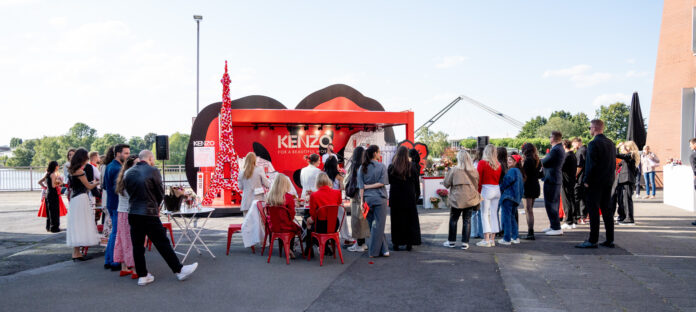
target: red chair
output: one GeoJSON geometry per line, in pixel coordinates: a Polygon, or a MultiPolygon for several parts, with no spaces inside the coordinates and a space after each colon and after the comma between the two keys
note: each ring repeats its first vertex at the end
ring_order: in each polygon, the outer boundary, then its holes
{"type": "MultiPolygon", "coordinates": [[[[281,256],[283,249],[285,252],[286,260],[286,264],[290,264],[290,257],[288,251],[292,249],[290,245],[292,240],[296,235],[301,240],[301,231],[293,232],[281,232],[277,231],[275,232],[270,232],[271,240],[270,238],[269,255],[267,261],[269,263],[272,256],[273,245],[276,239],[281,240],[282,244],[279,244],[279,256],[281,256]]],[[[271,218],[270,222],[270,226],[265,226],[272,231],[273,224],[282,224],[281,218],[294,219],[294,216],[290,215],[289,214],[285,207],[273,206],[269,206],[267,209],[271,218]]],[[[301,252],[304,254],[304,249],[302,244],[300,241],[301,252]]]]}
{"type": "MultiPolygon", "coordinates": [[[[230,224],[228,228],[227,243],[227,250],[226,255],[229,255],[229,250],[230,248],[232,235],[237,232],[241,232],[241,224],[230,224]]],[[[265,228],[266,224],[265,219],[265,213],[263,209],[265,205],[263,201],[257,201],[257,208],[258,208],[261,220],[265,228]]],[[[266,239],[266,235],[264,238],[264,242],[262,252],[263,256],[263,249],[265,249],[266,239]]],[[[251,245],[251,250],[255,255],[255,247],[251,245]]],[[[265,232],[268,233],[268,231],[265,232]]]]}
{"type": "MultiPolygon", "coordinates": [[[[162,224],[164,228],[168,230],[170,234],[170,238],[172,245],[172,247],[175,247],[175,240],[173,234],[173,230],[171,222],[163,222],[162,224]]],[[[148,251],[151,251],[152,243],[150,239],[148,237],[146,243],[146,244],[148,248],[148,251]]]]}
{"type": "Polygon", "coordinates": [[[267,241],[271,239],[271,232],[267,220],[268,222],[268,216],[267,209],[265,203],[265,202],[261,201],[257,202],[257,207],[259,214],[259,216],[263,225],[265,234],[264,236],[264,240],[263,242],[261,255],[265,254],[264,253],[267,241]]]}
{"type": "MultiPolygon", "coordinates": [[[[319,215],[322,210],[326,210],[325,214],[327,217],[327,229],[337,229],[332,233],[320,233],[312,232],[311,235],[312,239],[316,239],[319,244],[319,248],[320,266],[322,266],[325,251],[325,247],[328,242],[331,241],[334,251],[333,257],[336,258],[336,253],[338,253],[342,264],[344,263],[340,246],[339,230],[344,222],[345,216],[345,209],[341,220],[340,225],[336,228],[336,224],[338,212],[338,205],[333,205],[331,206],[322,206],[317,211],[319,215]]],[[[311,257],[311,253],[308,252],[307,259],[309,261],[311,257]]]]}

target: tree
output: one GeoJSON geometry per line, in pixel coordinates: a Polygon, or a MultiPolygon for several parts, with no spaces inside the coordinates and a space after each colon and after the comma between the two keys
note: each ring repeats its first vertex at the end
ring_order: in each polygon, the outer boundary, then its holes
{"type": "Polygon", "coordinates": [[[92,144],[91,150],[96,151],[105,156],[107,149],[111,146],[121,143],[126,143],[126,138],[121,135],[117,134],[112,134],[108,133],[101,137],[96,139],[92,144]]]}
{"type": "Polygon", "coordinates": [[[136,155],[141,151],[148,148],[148,147],[142,137],[134,136],[128,140],[128,144],[130,145],[130,153],[136,155]]]}
{"type": "Polygon", "coordinates": [[[148,133],[143,137],[144,139],[144,146],[149,147],[151,147],[155,142],[155,141],[157,134],[153,133],[148,133]]]}
{"type": "Polygon", "coordinates": [[[32,159],[34,155],[33,144],[28,144],[26,142],[13,150],[13,156],[7,161],[7,165],[12,167],[23,166],[27,166],[31,165],[32,159]],[[31,146],[32,148],[27,147],[31,146]]]}
{"type": "Polygon", "coordinates": [[[589,128],[590,125],[588,116],[584,113],[580,112],[575,115],[571,118],[571,120],[576,128],[576,129],[580,134],[575,136],[586,138],[590,137],[589,128]]]}
{"type": "Polygon", "coordinates": [[[66,152],[70,148],[76,148],[83,147],[90,152],[91,146],[96,139],[96,130],[83,123],[77,123],[71,127],[67,134],[62,138],[62,145],[66,152]]]}
{"type": "Polygon", "coordinates": [[[47,166],[50,161],[59,160],[62,158],[60,138],[58,137],[43,137],[42,139],[38,140],[38,142],[34,148],[35,153],[33,158],[30,165],[40,167],[47,166]]]}
{"type": "Polygon", "coordinates": [[[623,141],[626,137],[630,112],[630,108],[625,103],[617,102],[607,107],[603,106],[596,110],[596,117],[604,121],[605,127],[604,134],[609,138],[615,141],[623,141]]]}
{"type": "Polygon", "coordinates": [[[439,158],[445,150],[449,145],[448,138],[448,134],[440,131],[436,132],[432,132],[427,128],[421,128],[416,135],[417,141],[425,144],[428,146],[429,154],[428,158],[439,158]]]}
{"type": "Polygon", "coordinates": [[[4,156],[0,156],[0,166],[6,166],[7,164],[7,162],[9,158],[7,155],[2,155],[4,156]]]}
{"type": "Polygon", "coordinates": [[[517,136],[519,138],[532,138],[537,137],[538,129],[543,126],[547,123],[547,119],[541,116],[537,116],[526,122],[517,136]]]}
{"type": "Polygon", "coordinates": [[[563,119],[559,117],[551,117],[548,122],[537,130],[537,138],[548,138],[552,131],[560,131],[564,138],[570,138],[582,135],[583,131],[582,126],[573,122],[572,120],[567,119],[563,119]]]}
{"type": "Polygon", "coordinates": [[[561,111],[556,111],[552,112],[549,118],[549,119],[555,117],[559,117],[562,119],[569,120],[572,118],[572,114],[571,113],[566,111],[560,110],[561,111]]]}
{"type": "Polygon", "coordinates": [[[19,147],[22,143],[22,139],[21,138],[17,138],[13,137],[10,141],[10,148],[14,149],[15,148],[19,147]]]}

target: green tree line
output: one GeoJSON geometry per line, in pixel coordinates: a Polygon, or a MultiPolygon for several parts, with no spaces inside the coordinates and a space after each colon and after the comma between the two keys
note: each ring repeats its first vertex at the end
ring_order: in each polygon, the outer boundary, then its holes
{"type": "MultiPolygon", "coordinates": [[[[560,131],[565,138],[581,137],[585,143],[592,139],[589,132],[590,118],[583,112],[573,114],[564,110],[552,112],[548,117],[540,116],[535,116],[525,123],[521,130],[515,138],[503,138],[491,139],[489,143],[498,146],[513,148],[519,148],[525,143],[533,143],[542,154],[550,147],[549,136],[552,131],[560,131]]],[[[605,121],[605,135],[616,142],[624,141],[626,137],[630,112],[630,107],[624,103],[619,102],[606,106],[602,106],[595,111],[595,118],[605,121]]],[[[447,133],[440,132],[434,132],[423,127],[416,135],[417,141],[428,145],[430,153],[428,158],[440,158],[449,145],[447,133]]],[[[460,140],[460,146],[467,148],[476,148],[476,138],[460,140]]]]}
{"type": "MultiPolygon", "coordinates": [[[[11,138],[10,145],[13,150],[13,157],[0,158],[0,163],[6,166],[34,166],[41,167],[45,166],[51,161],[55,160],[61,163],[65,162],[68,149],[82,147],[90,151],[97,151],[101,155],[105,155],[108,148],[116,144],[125,143],[130,145],[131,154],[136,154],[145,149],[155,150],[155,133],[148,133],[142,137],[134,136],[128,139],[120,134],[107,133],[102,136],[97,136],[97,130],[83,123],[76,123],[66,134],[59,136],[46,136],[36,139],[11,138]]],[[[176,132],[169,137],[170,150],[170,159],[167,164],[184,164],[189,139],[189,135],[176,132]]]]}

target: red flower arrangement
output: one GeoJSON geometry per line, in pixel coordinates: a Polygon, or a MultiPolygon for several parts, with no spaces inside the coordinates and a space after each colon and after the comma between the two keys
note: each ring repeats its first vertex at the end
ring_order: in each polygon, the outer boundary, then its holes
{"type": "Polygon", "coordinates": [[[436,190],[437,195],[441,197],[446,197],[450,194],[449,193],[447,189],[440,189],[436,190]]]}

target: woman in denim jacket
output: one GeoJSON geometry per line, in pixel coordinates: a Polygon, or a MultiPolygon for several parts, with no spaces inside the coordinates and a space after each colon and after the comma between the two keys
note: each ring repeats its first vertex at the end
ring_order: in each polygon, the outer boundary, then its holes
{"type": "Polygon", "coordinates": [[[502,245],[509,245],[512,243],[519,244],[518,231],[518,225],[514,216],[524,193],[524,177],[520,163],[521,157],[518,155],[512,155],[507,158],[508,170],[500,184],[501,194],[500,200],[502,224],[504,233],[504,237],[497,242],[502,245]]]}

